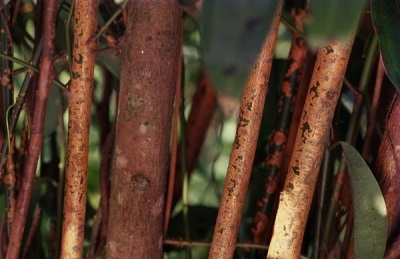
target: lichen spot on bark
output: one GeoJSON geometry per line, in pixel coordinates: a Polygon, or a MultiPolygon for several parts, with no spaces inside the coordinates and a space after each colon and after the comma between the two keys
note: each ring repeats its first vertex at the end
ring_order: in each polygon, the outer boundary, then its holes
{"type": "Polygon", "coordinates": [[[119,155],[118,157],[117,155],[116,164],[117,168],[120,169],[126,168],[128,163],[128,159],[121,155],[119,155]]]}
{"type": "Polygon", "coordinates": [[[112,241],[108,242],[108,247],[113,254],[116,250],[117,246],[117,245],[115,241],[112,241]]]}
{"type": "Polygon", "coordinates": [[[162,213],[164,206],[164,196],[160,196],[152,207],[151,212],[152,215],[155,216],[160,215],[162,213]]]}
{"type": "Polygon", "coordinates": [[[135,174],[137,175],[133,175],[131,179],[131,182],[133,190],[137,191],[141,193],[143,193],[149,185],[150,181],[148,178],[141,174],[135,174]]]}
{"type": "Polygon", "coordinates": [[[142,124],[139,126],[139,132],[142,134],[146,134],[148,129],[146,123],[142,124]]]}

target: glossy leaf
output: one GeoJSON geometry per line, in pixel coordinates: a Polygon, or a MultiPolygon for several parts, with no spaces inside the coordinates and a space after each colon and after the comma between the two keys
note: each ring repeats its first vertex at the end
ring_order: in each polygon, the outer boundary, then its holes
{"type": "Polygon", "coordinates": [[[201,22],[202,42],[202,47],[204,60],[208,74],[217,90],[235,96],[240,96],[249,72],[262,45],[271,24],[278,1],[274,0],[258,1],[260,0],[204,0],[201,22]]]}
{"type": "Polygon", "coordinates": [[[371,8],[373,23],[377,34],[379,38],[382,57],[386,73],[399,92],[400,90],[400,48],[397,46],[400,41],[400,33],[399,29],[400,21],[400,0],[371,0],[371,8]]]}
{"type": "Polygon", "coordinates": [[[340,142],[346,157],[347,163],[349,170],[353,201],[354,213],[354,254],[356,259],[369,258],[383,258],[386,246],[387,230],[388,224],[386,207],[382,193],[374,176],[366,163],[359,153],[350,145],[344,142],[340,142]]]}
{"type": "Polygon", "coordinates": [[[312,0],[310,7],[310,14],[305,23],[304,27],[308,42],[312,48],[317,48],[323,45],[330,40],[342,40],[349,36],[356,26],[357,26],[361,12],[362,12],[366,2],[365,0],[312,0]]]}

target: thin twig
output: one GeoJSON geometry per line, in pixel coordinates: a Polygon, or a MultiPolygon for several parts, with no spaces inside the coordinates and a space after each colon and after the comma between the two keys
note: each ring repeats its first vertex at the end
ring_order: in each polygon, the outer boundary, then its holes
{"type": "Polygon", "coordinates": [[[171,214],[173,202],[173,197],[175,185],[174,186],[177,166],[178,144],[178,130],[181,101],[182,72],[182,66],[183,60],[182,62],[183,49],[180,52],[180,61],[178,64],[178,73],[177,77],[175,99],[174,110],[173,125],[172,132],[171,155],[169,172],[168,181],[168,186],[166,200],[164,222],[164,235],[166,235],[168,230],[169,222],[171,214]]]}
{"type": "Polygon", "coordinates": [[[31,224],[27,238],[25,242],[25,244],[24,249],[22,254],[22,258],[26,258],[27,253],[28,255],[29,248],[30,248],[32,244],[38,229],[39,221],[41,217],[41,209],[39,208],[37,208],[33,217],[33,220],[31,224]]]}
{"type": "Polygon", "coordinates": [[[115,20],[122,12],[124,8],[128,2],[129,1],[126,1],[122,3],[118,9],[110,18],[100,29],[98,33],[96,34],[95,39],[96,40],[101,37],[104,33],[110,26],[115,20]]]}

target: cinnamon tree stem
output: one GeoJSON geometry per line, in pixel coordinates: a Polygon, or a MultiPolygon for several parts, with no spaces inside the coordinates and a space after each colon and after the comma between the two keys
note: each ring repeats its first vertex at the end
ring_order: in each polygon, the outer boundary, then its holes
{"type": "Polygon", "coordinates": [[[267,258],[299,258],[301,251],[301,246],[305,228],[323,155],[329,135],[332,121],[334,113],[340,93],[352,46],[354,35],[349,40],[342,42],[332,42],[319,50],[315,66],[298,131],[286,181],[280,196],[280,201],[275,223],[274,230],[267,258]]]}
{"type": "Polygon", "coordinates": [[[94,40],[97,27],[97,20],[99,0],[75,0],[74,5],[74,37],[72,61],[72,76],[70,84],[69,105],[69,114],[67,152],[67,158],[65,177],[64,216],[62,230],[61,253],[61,258],[82,258],[84,236],[87,187],[87,176],[90,121],[95,60],[95,51],[98,43],[94,40]]]}
{"type": "Polygon", "coordinates": [[[232,258],[234,253],[237,236],[253,163],[256,147],[264,106],[269,80],[278,28],[282,10],[283,1],[279,1],[278,5],[270,30],[262,47],[260,53],[252,70],[248,81],[243,91],[243,96],[241,102],[237,130],[233,146],[222,196],[209,255],[209,258],[232,258]]]}

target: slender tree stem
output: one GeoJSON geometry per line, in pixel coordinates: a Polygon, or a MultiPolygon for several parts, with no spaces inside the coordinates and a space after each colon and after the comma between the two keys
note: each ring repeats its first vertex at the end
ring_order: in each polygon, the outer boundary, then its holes
{"type": "Polygon", "coordinates": [[[97,42],[94,38],[97,27],[98,0],[89,1],[83,0],[74,0],[74,39],[72,57],[72,78],[70,83],[69,106],[68,141],[67,146],[67,160],[65,176],[64,214],[62,230],[61,253],[61,258],[82,258],[83,251],[86,205],[89,135],[91,112],[93,83],[94,79],[95,53],[97,42]]]}
{"type": "Polygon", "coordinates": [[[279,206],[274,227],[274,232],[268,253],[268,258],[299,258],[301,251],[301,245],[303,240],[304,232],[319,171],[323,155],[329,135],[334,112],[339,98],[345,72],[350,55],[354,36],[345,42],[332,42],[319,50],[318,55],[308,93],[294,147],[285,184],[281,193],[279,206]]]}
{"type": "Polygon", "coordinates": [[[283,1],[279,1],[275,15],[269,32],[255,64],[252,70],[248,81],[243,91],[243,96],[241,102],[236,135],[233,146],[222,196],[209,255],[209,258],[232,258],[234,253],[236,240],[238,232],[243,208],[253,164],[254,157],[261,121],[269,80],[273,56],[282,9],[283,1]]]}

